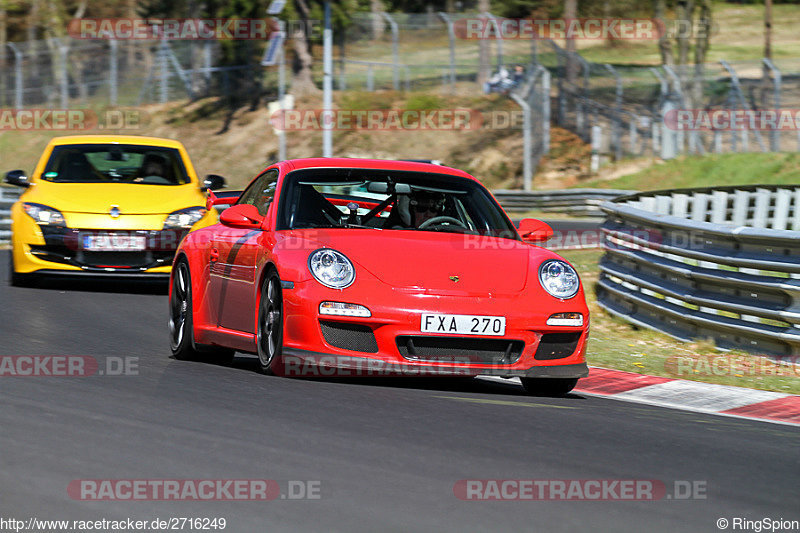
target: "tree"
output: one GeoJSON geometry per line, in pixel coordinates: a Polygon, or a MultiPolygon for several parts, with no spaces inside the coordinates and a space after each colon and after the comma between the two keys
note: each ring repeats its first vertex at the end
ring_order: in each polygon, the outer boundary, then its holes
{"type": "MultiPolygon", "coordinates": [[[[480,87],[483,87],[484,83],[489,79],[490,68],[489,63],[489,43],[487,38],[480,38],[478,43],[479,47],[479,67],[477,80],[480,87]]],[[[489,0],[479,0],[478,11],[482,14],[490,10],[490,4],[489,0]]]]}
{"type": "MultiPolygon", "coordinates": [[[[576,44],[574,38],[567,36],[565,48],[567,52],[566,71],[566,78],[568,83],[574,84],[577,73],[577,65],[574,60],[574,55],[576,52],[576,44]]],[[[577,10],[578,6],[577,0],[565,0],[563,18],[568,20],[577,18],[577,10]]]]}

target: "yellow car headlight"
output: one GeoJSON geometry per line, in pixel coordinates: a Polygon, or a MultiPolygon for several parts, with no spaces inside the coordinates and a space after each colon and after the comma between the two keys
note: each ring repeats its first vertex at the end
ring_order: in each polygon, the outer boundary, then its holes
{"type": "Polygon", "coordinates": [[[45,205],[25,202],[23,204],[23,208],[27,215],[34,219],[38,225],[66,227],[65,219],[60,211],[45,205]]]}
{"type": "Polygon", "coordinates": [[[205,208],[199,207],[191,207],[170,213],[167,217],[164,225],[164,229],[189,229],[202,218],[207,212],[205,208]]]}

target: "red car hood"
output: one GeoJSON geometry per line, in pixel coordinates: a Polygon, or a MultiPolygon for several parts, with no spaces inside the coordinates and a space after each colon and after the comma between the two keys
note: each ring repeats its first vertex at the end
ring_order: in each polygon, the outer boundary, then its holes
{"type": "Polygon", "coordinates": [[[310,246],[329,247],[344,253],[356,264],[391,286],[398,288],[424,287],[429,290],[505,293],[521,291],[525,286],[529,271],[529,257],[532,247],[519,241],[489,237],[420,231],[389,231],[349,229],[345,230],[297,230],[294,234],[306,241],[310,246]]]}

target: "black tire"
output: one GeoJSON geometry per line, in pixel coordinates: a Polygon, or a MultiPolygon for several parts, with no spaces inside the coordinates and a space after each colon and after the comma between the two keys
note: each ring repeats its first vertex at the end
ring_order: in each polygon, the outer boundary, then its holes
{"type": "Polygon", "coordinates": [[[276,271],[271,270],[267,276],[261,288],[259,303],[257,334],[257,343],[259,366],[263,373],[269,375],[283,375],[282,362],[283,318],[282,294],[280,280],[276,271]]]}
{"type": "Polygon", "coordinates": [[[13,259],[13,247],[9,252],[9,260],[8,267],[9,271],[8,278],[9,284],[14,287],[32,287],[36,285],[36,278],[35,274],[24,274],[16,272],[13,259]]]}
{"type": "Polygon", "coordinates": [[[564,396],[571,392],[578,382],[578,378],[527,378],[523,377],[521,380],[523,387],[528,394],[534,396],[542,396],[559,397],[564,396]]]}
{"type": "Polygon", "coordinates": [[[175,265],[170,298],[170,317],[169,321],[171,352],[177,360],[204,361],[222,364],[231,364],[236,351],[228,348],[195,344],[194,340],[192,310],[191,276],[188,265],[185,260],[181,260],[175,265]]]}
{"type": "Polygon", "coordinates": [[[172,280],[172,288],[169,300],[170,315],[169,322],[171,353],[177,360],[199,360],[201,356],[199,351],[195,349],[193,341],[192,304],[191,278],[188,265],[185,260],[180,260],[175,264],[172,280]]]}

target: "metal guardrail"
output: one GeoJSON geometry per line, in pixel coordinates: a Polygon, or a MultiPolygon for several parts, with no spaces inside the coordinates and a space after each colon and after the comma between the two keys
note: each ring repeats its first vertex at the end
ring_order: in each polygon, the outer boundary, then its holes
{"type": "Polygon", "coordinates": [[[721,349],[741,349],[766,355],[787,356],[800,354],[800,185],[787,185],[670,190],[641,193],[606,202],[601,207],[608,217],[602,227],[604,252],[597,289],[598,303],[609,312],[637,325],[659,330],[680,339],[711,339],[721,349]]]}
{"type": "Polygon", "coordinates": [[[601,217],[605,216],[600,207],[603,203],[609,200],[634,193],[636,191],[603,189],[565,189],[559,190],[524,191],[516,190],[494,190],[493,194],[504,209],[508,212],[523,212],[535,209],[547,212],[560,212],[580,216],[601,217]]]}
{"type": "Polygon", "coordinates": [[[4,187],[0,187],[0,244],[5,244],[9,242],[11,237],[11,227],[10,210],[13,203],[17,201],[21,193],[18,189],[13,189],[4,187]]]}

